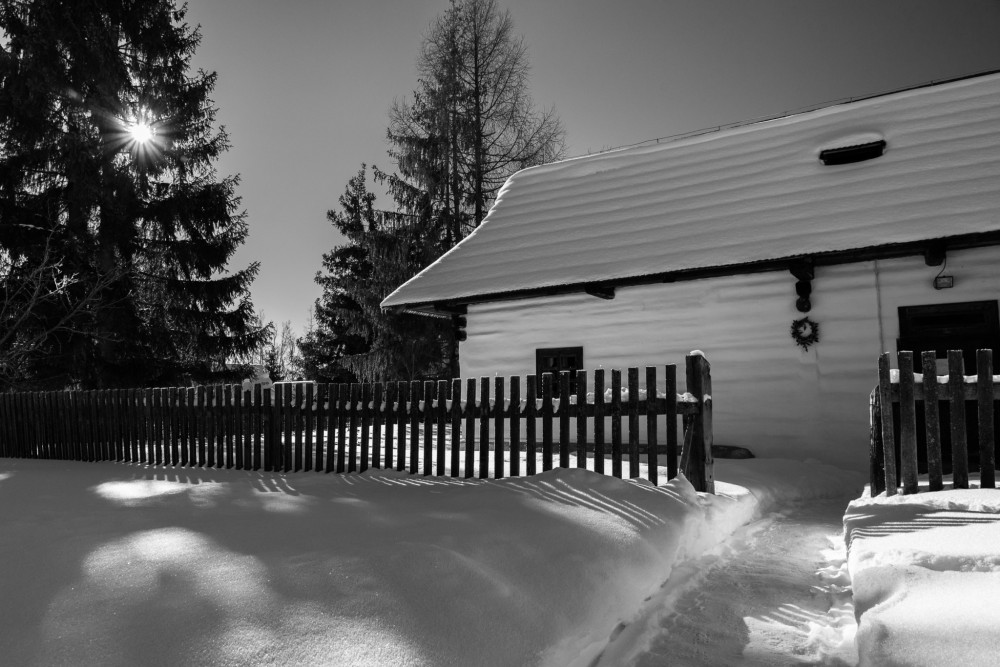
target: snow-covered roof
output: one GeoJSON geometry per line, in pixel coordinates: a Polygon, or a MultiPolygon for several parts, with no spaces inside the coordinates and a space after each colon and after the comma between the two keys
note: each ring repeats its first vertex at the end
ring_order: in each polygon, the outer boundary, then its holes
{"type": "Polygon", "coordinates": [[[577,158],[523,170],[508,180],[482,225],[466,239],[383,300],[382,307],[414,307],[503,297],[531,290],[719,267],[741,266],[789,258],[1000,230],[1000,72],[903,91],[676,141],[577,158]],[[818,157],[822,150],[880,141],[886,141],[885,155],[867,161],[826,167],[818,157]]]}

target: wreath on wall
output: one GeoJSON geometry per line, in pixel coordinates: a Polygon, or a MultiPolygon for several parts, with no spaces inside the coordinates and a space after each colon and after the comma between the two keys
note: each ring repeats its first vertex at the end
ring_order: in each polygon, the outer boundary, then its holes
{"type": "Polygon", "coordinates": [[[819,325],[808,317],[805,317],[792,322],[790,330],[791,335],[796,344],[806,350],[819,341],[819,325]]]}

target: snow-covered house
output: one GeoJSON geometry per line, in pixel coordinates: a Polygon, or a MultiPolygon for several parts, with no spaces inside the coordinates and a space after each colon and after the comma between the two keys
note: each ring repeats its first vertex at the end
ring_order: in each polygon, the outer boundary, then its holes
{"type": "Polygon", "coordinates": [[[716,443],[747,446],[762,455],[820,459],[859,469],[867,464],[868,394],[876,382],[875,363],[880,350],[1000,347],[1000,74],[996,72],[892,93],[658,144],[578,158],[520,171],[508,180],[483,224],[472,235],[383,300],[383,307],[467,318],[467,338],[460,347],[462,376],[529,374],[553,368],[614,368],[679,362],[690,349],[703,349],[713,366],[716,443]]]}

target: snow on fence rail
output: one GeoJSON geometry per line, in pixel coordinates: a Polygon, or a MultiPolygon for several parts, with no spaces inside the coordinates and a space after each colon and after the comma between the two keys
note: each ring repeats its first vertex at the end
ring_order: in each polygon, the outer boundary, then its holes
{"type": "Polygon", "coordinates": [[[576,394],[571,395],[570,373],[542,374],[539,397],[534,374],[526,377],[526,396],[521,399],[519,376],[473,379],[463,380],[396,382],[381,384],[279,384],[273,392],[256,384],[252,390],[230,385],[162,388],[12,393],[0,395],[0,456],[92,461],[120,461],[162,465],[218,467],[272,471],[360,472],[375,466],[417,473],[484,478],[535,474],[539,452],[542,470],[569,466],[572,452],[577,465],[607,474],[605,455],[610,455],[611,474],[622,478],[624,453],[629,477],[640,477],[640,417],[645,418],[647,477],[655,484],[663,462],[671,479],[678,471],[677,416],[684,422],[683,470],[697,490],[713,492],[710,365],[701,354],[686,357],[687,393],[677,395],[675,364],[665,366],[664,394],[657,394],[657,367],[645,368],[645,387],[640,389],[639,368],[628,368],[624,387],[621,370],[612,370],[607,395],[604,370],[595,370],[590,392],[585,371],[575,373],[576,394]],[[659,459],[658,418],[665,418],[665,462],[659,459]],[[610,444],[605,434],[605,421],[610,420],[610,444]],[[623,441],[622,419],[628,427],[623,441]]]}
{"type": "Polygon", "coordinates": [[[942,490],[945,466],[950,467],[954,488],[969,488],[970,443],[978,445],[971,453],[974,463],[978,462],[981,488],[995,488],[995,437],[998,413],[994,406],[1000,397],[1000,376],[992,375],[992,350],[977,350],[977,375],[965,376],[962,350],[948,350],[948,375],[938,376],[935,351],[923,352],[921,359],[921,373],[914,373],[913,352],[902,351],[897,354],[899,370],[890,369],[889,352],[879,356],[879,385],[870,393],[871,435],[870,455],[872,496],[884,492],[894,496],[901,482],[903,494],[917,493],[919,489],[918,475],[927,472],[929,491],[942,490]],[[892,443],[893,456],[886,456],[886,443],[892,443]],[[950,449],[950,458],[943,459],[942,452],[950,449]],[[925,378],[935,378],[935,382],[924,382],[925,378]]]}

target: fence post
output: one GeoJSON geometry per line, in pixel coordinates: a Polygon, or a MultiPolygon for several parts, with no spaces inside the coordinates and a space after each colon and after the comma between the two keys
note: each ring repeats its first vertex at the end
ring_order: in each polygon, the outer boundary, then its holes
{"type": "Polygon", "coordinates": [[[978,407],[980,462],[980,488],[996,488],[995,474],[994,391],[992,373],[992,349],[979,349],[977,353],[977,399],[978,407]]]}
{"type": "Polygon", "coordinates": [[[697,491],[714,493],[714,462],[711,449],[713,441],[712,416],[712,390],[709,362],[700,354],[691,354],[686,356],[686,370],[687,390],[698,399],[699,411],[693,416],[690,427],[691,435],[690,454],[684,457],[687,465],[684,471],[685,475],[697,491]]]}
{"type": "Polygon", "coordinates": [[[895,450],[895,435],[892,414],[892,408],[891,385],[889,363],[889,353],[885,352],[879,356],[878,372],[879,376],[879,399],[882,412],[882,439],[884,456],[883,456],[885,475],[885,492],[887,496],[895,495],[897,491],[897,484],[895,450]]]}
{"type": "Polygon", "coordinates": [[[900,472],[903,494],[913,494],[919,492],[916,436],[916,417],[914,391],[913,351],[901,351],[897,353],[899,380],[900,417],[900,472]]]}
{"type": "Polygon", "coordinates": [[[885,491],[885,473],[883,463],[885,452],[882,437],[882,418],[879,388],[875,387],[870,394],[870,492],[873,497],[885,491]]]}

